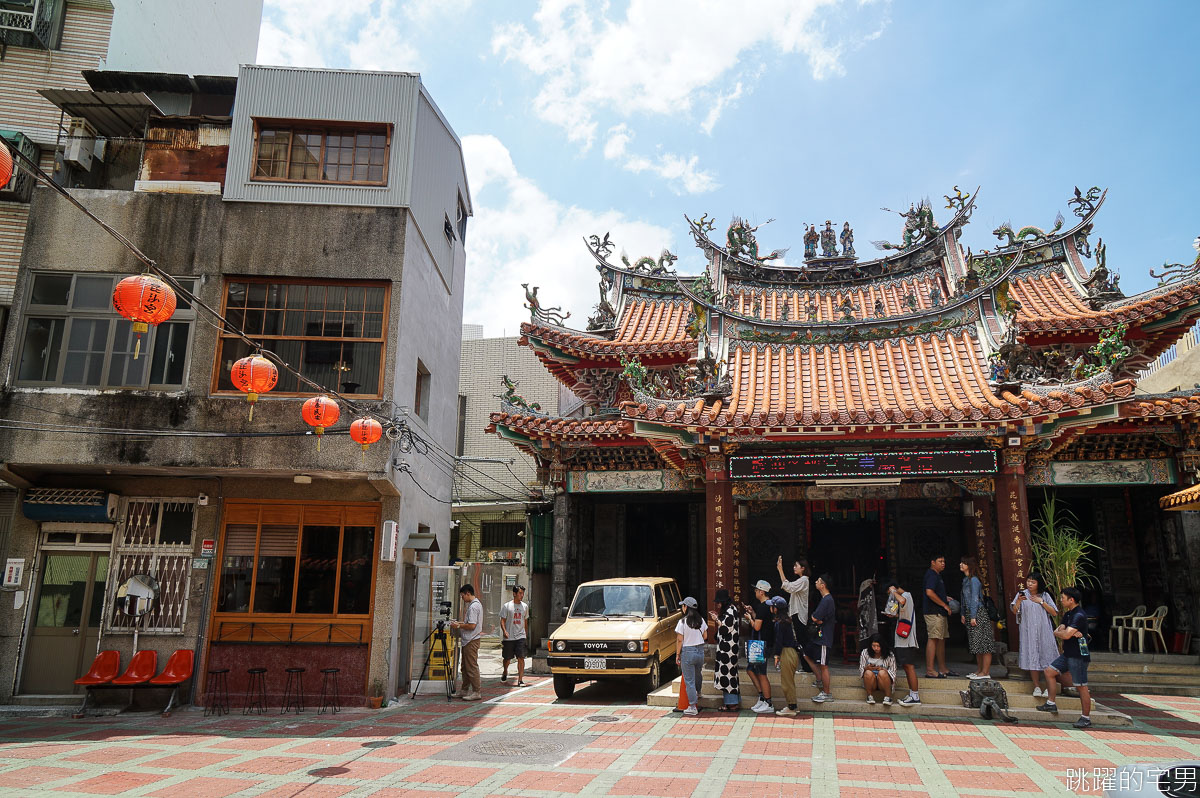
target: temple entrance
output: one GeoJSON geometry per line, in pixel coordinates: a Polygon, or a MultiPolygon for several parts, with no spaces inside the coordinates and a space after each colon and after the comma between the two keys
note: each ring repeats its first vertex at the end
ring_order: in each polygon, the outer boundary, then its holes
{"type": "Polygon", "coordinates": [[[693,585],[690,577],[692,548],[689,532],[688,502],[664,502],[660,503],[629,503],[626,508],[625,551],[625,576],[660,576],[673,578],[678,582],[682,595],[696,595],[703,585],[693,585]]]}
{"type": "Polygon", "coordinates": [[[856,597],[859,584],[866,579],[884,580],[888,575],[886,551],[886,527],[881,527],[880,508],[864,509],[861,502],[814,502],[811,520],[811,543],[809,558],[814,577],[824,573],[830,576],[833,592],[839,596],[856,597]],[[840,503],[848,506],[839,508],[840,503]]]}

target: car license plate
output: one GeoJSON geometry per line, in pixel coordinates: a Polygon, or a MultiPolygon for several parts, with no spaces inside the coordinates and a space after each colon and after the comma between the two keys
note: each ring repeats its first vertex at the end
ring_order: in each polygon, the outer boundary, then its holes
{"type": "Polygon", "coordinates": [[[584,657],[584,668],[588,670],[606,670],[606,659],[602,657],[584,657]]]}

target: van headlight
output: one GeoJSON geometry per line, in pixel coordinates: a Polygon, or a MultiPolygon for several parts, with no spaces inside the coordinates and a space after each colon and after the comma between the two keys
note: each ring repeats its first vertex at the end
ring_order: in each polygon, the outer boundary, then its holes
{"type": "Polygon", "coordinates": [[[636,652],[639,647],[638,641],[628,641],[626,647],[627,651],[632,652],[636,652]]]}
{"type": "Polygon", "coordinates": [[[560,652],[564,651],[566,647],[565,642],[566,641],[560,640],[555,642],[555,649],[560,652]]]}

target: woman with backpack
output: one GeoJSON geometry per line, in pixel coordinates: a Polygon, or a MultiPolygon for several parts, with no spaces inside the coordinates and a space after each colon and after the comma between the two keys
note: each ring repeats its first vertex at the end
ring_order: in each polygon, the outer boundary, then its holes
{"type": "Polygon", "coordinates": [[[976,656],[977,670],[967,676],[972,679],[989,678],[994,645],[993,621],[984,603],[982,582],[978,576],[978,562],[974,557],[964,556],[960,562],[960,569],[964,576],[961,603],[961,619],[967,630],[969,652],[976,656]]]}
{"type": "Polygon", "coordinates": [[[1018,668],[1029,671],[1034,687],[1032,695],[1036,697],[1048,697],[1047,689],[1041,685],[1042,671],[1060,655],[1054,634],[1055,620],[1058,610],[1053,598],[1046,587],[1044,577],[1038,573],[1030,573],[1010,604],[1019,628],[1019,647],[1018,668]]]}

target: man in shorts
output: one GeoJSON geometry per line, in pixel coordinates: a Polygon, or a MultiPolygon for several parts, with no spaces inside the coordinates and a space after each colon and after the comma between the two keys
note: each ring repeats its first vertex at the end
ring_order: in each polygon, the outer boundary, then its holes
{"type": "Polygon", "coordinates": [[[813,684],[819,687],[819,693],[811,699],[818,704],[833,699],[828,664],[829,660],[828,655],[835,639],[836,609],[829,581],[828,574],[818,577],[814,584],[821,597],[816,607],[811,614],[811,619],[818,629],[816,637],[811,638],[804,652],[805,658],[817,677],[817,682],[813,684]]]}
{"type": "Polygon", "coordinates": [[[920,658],[916,629],[916,610],[914,598],[901,584],[893,583],[888,586],[889,602],[895,601],[896,629],[894,633],[893,652],[897,666],[903,669],[909,685],[909,693],[899,702],[901,706],[920,705],[919,686],[916,668],[920,658]],[[902,625],[908,630],[905,635],[901,637],[902,625]]]}
{"type": "Polygon", "coordinates": [[[1078,587],[1067,587],[1061,591],[1060,604],[1064,609],[1064,620],[1053,633],[1056,637],[1063,640],[1062,654],[1053,661],[1044,671],[1048,685],[1048,700],[1036,709],[1057,714],[1055,701],[1059,683],[1064,687],[1078,687],[1081,704],[1081,716],[1073,726],[1081,729],[1091,727],[1090,712],[1091,704],[1088,683],[1088,669],[1090,662],[1090,650],[1087,643],[1088,618],[1080,607],[1082,595],[1078,587]]]}
{"type": "Polygon", "coordinates": [[[523,679],[525,664],[525,659],[528,655],[526,626],[529,606],[523,602],[525,588],[519,584],[512,587],[513,600],[504,604],[500,612],[500,622],[502,634],[502,654],[503,664],[502,681],[507,681],[509,665],[512,659],[516,658],[518,687],[526,686],[523,679]]]}
{"type": "Polygon", "coordinates": [[[759,580],[754,586],[755,602],[746,607],[746,618],[752,630],[751,640],[763,641],[764,656],[762,662],[748,662],[746,670],[758,691],[758,700],[751,710],[759,714],[774,712],[771,696],[771,686],[767,673],[767,652],[773,651],[775,632],[773,615],[769,603],[769,592],[772,586],[765,580],[759,580]]]}
{"type": "Polygon", "coordinates": [[[927,637],[926,664],[926,676],[932,678],[940,678],[959,675],[946,668],[945,649],[945,642],[949,635],[948,619],[950,610],[945,584],[941,574],[945,568],[945,557],[939,554],[931,558],[923,583],[923,611],[927,637]],[[940,669],[935,671],[935,656],[940,669]]]}

